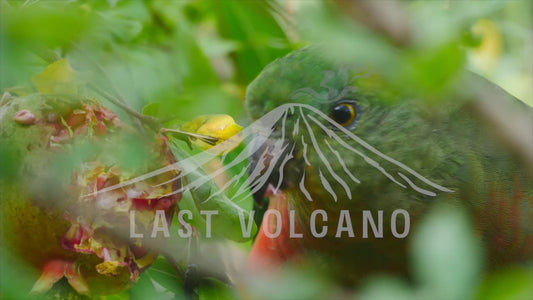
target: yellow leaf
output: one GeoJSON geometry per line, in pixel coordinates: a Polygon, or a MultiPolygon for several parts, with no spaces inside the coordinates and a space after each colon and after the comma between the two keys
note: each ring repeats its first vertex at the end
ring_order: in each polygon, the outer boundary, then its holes
{"type": "Polygon", "coordinates": [[[35,86],[40,93],[49,94],[70,94],[77,93],[76,74],[75,70],[71,66],[67,59],[61,59],[49,65],[40,73],[34,76],[32,80],[35,86]]]}
{"type": "MultiPolygon", "coordinates": [[[[205,116],[200,116],[187,123],[183,124],[181,129],[184,131],[200,135],[216,138],[217,140],[215,145],[217,145],[228,140],[239,133],[243,128],[237,124],[231,116],[227,115],[203,115],[205,116]]],[[[192,143],[204,150],[208,149],[214,146],[205,142],[200,139],[193,139],[192,143]]],[[[228,151],[232,150],[240,144],[241,140],[239,138],[236,143],[228,143],[228,151]]]]}

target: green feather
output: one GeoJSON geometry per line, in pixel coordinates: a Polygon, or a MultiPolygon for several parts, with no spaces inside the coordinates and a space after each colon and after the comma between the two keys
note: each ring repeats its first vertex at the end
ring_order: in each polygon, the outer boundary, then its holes
{"type": "MultiPolygon", "coordinates": [[[[517,253],[490,251],[492,261],[533,260],[533,246],[533,176],[528,166],[510,152],[509,147],[498,140],[471,109],[470,99],[452,93],[447,101],[426,101],[414,95],[394,93],[382,78],[361,65],[343,66],[325,58],[322,47],[311,46],[294,52],[271,63],[249,86],[246,96],[246,108],[251,119],[255,120],[285,103],[299,103],[311,105],[327,115],[332,115],[333,108],[346,99],[357,102],[358,114],[357,128],[351,130],[355,135],[388,156],[408,166],[434,183],[455,191],[451,193],[442,192],[433,197],[400,186],[394,183],[366,161],[345,148],[341,143],[331,138],[316,124],[295,136],[286,133],[289,143],[297,143],[293,159],[286,164],[284,186],[292,208],[297,210],[300,227],[309,234],[309,216],[314,209],[324,209],[336,217],[341,209],[349,209],[354,220],[361,220],[360,210],[383,211],[387,223],[392,210],[405,208],[410,214],[414,225],[435,203],[442,202],[466,206],[471,212],[486,243],[492,247],[492,235],[496,232],[507,233],[502,236],[519,244],[517,253]],[[332,173],[327,171],[325,165],[316,148],[326,149],[330,146],[338,152],[346,166],[362,183],[354,183],[332,151],[328,152],[327,159],[333,170],[350,188],[352,200],[332,173]],[[494,216],[494,200],[511,199],[518,194],[518,203],[508,203],[510,207],[519,208],[518,213],[494,216]],[[299,139],[310,140],[313,135],[318,142],[318,147],[309,144],[306,154],[312,166],[307,166],[299,139]],[[308,201],[297,185],[305,172],[305,186],[314,201],[308,201]],[[323,183],[325,178],[339,198],[335,201],[323,183]],[[509,227],[515,218],[521,219],[513,229],[509,227]],[[497,218],[501,219],[499,228],[494,228],[497,218]],[[493,199],[496,193],[501,198],[493,199]]],[[[369,270],[390,269],[400,270],[407,267],[398,260],[405,261],[405,242],[385,233],[385,239],[338,241],[331,236],[321,240],[308,238],[300,242],[311,252],[318,251],[320,257],[333,260],[340,269],[350,268],[354,279],[369,270]]],[[[513,105],[519,105],[512,97],[472,75],[464,74],[464,80],[468,83],[481,84],[513,105]]],[[[404,171],[396,165],[367,151],[368,155],[392,174],[404,171]]],[[[293,132],[297,117],[288,115],[285,133],[293,132]]],[[[362,150],[361,144],[336,131],[347,144],[362,150]]],[[[336,224],[337,220],[331,217],[328,224],[336,224]]],[[[330,230],[330,235],[334,235],[336,230],[330,230]]]]}

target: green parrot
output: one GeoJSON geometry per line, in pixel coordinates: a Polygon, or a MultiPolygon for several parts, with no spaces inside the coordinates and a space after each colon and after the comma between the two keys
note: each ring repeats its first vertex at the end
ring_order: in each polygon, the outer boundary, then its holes
{"type": "MultiPolygon", "coordinates": [[[[495,135],[493,128],[486,126],[476,113],[470,97],[456,98],[445,101],[425,101],[397,93],[387,88],[378,74],[343,65],[325,57],[322,47],[313,46],[298,50],[269,64],[247,88],[246,109],[256,129],[249,169],[249,184],[258,207],[267,210],[248,259],[248,268],[252,270],[273,269],[285,264],[311,263],[346,284],[354,284],[370,273],[408,274],[408,248],[409,234],[426,213],[437,203],[463,206],[470,212],[480,239],[486,247],[491,266],[495,267],[515,262],[531,262],[533,258],[533,169],[495,135]]],[[[533,117],[531,108],[482,79],[470,74],[492,94],[508,100],[510,105],[533,117]]],[[[262,214],[256,211],[256,219],[261,220],[262,214]]]]}
{"type": "MultiPolygon", "coordinates": [[[[183,155],[176,163],[99,191],[108,192],[176,170],[180,174],[159,184],[185,179],[180,192],[188,190],[194,193],[199,210],[222,211],[213,217],[213,230],[221,231],[223,237],[231,233],[226,229],[240,227],[241,232],[230,230],[234,240],[246,240],[255,232],[253,220],[245,215],[237,204],[253,196],[257,203],[254,217],[262,227],[258,231],[247,262],[248,271],[274,270],[285,265],[309,264],[343,284],[353,285],[372,272],[408,275],[409,235],[435,204],[461,206],[470,211],[480,240],[485,244],[492,268],[517,262],[531,263],[533,258],[533,173],[530,154],[519,146],[508,146],[493,127],[484,125],[472,96],[459,94],[449,100],[425,101],[389,87],[381,76],[360,67],[345,66],[325,57],[320,45],[301,49],[273,62],[249,85],[246,96],[246,108],[252,123],[236,134],[193,156],[183,155]],[[220,167],[207,173],[203,171],[214,160],[220,167]],[[213,182],[223,177],[216,188],[213,182]]],[[[533,120],[532,109],[484,80],[471,74],[474,82],[482,87],[488,95],[496,96],[529,120],[533,120]]],[[[531,147],[526,136],[531,135],[531,126],[521,133],[527,149],[531,147]]]]}

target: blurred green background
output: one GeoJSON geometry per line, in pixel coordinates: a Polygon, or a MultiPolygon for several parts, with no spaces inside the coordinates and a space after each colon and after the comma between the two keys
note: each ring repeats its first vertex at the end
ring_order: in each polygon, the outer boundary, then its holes
{"type": "MultiPolygon", "coordinates": [[[[126,112],[103,98],[97,90],[102,90],[123,101],[136,110],[163,120],[176,119],[186,121],[203,114],[224,113],[233,116],[239,124],[246,125],[243,104],[246,87],[268,63],[302,46],[315,43],[323,43],[331,47],[331,55],[340,56],[349,62],[358,61],[375,64],[397,88],[413,90],[433,98],[457,83],[456,76],[464,67],[486,77],[529,105],[533,105],[533,66],[532,1],[453,1],[445,0],[423,1],[373,1],[358,3],[343,1],[226,1],[160,0],[144,1],[102,0],[90,1],[0,0],[0,90],[21,95],[36,91],[32,78],[52,62],[66,57],[76,72],[77,79],[82,83],[80,92],[100,98],[126,121],[133,122],[126,112]]],[[[424,298],[429,295],[451,296],[442,291],[457,289],[462,296],[479,297],[515,295],[517,300],[530,294],[519,294],[529,287],[531,275],[512,270],[490,276],[486,280],[464,287],[464,282],[480,276],[482,262],[464,266],[467,278],[452,278],[442,286],[431,282],[423,286],[413,286],[394,278],[371,279],[361,290],[361,296],[372,298],[399,296],[424,298]]],[[[104,299],[180,298],[184,296],[179,279],[167,261],[163,259],[141,276],[140,282],[132,290],[104,299]]],[[[289,273],[286,278],[258,285],[258,297],[268,297],[272,291],[268,286],[277,283],[279,298],[304,298],[317,295],[328,296],[327,279],[307,274],[289,273]]],[[[420,250],[432,242],[431,237],[443,230],[438,222],[452,222],[456,227],[448,228],[459,241],[471,237],[467,219],[459,212],[445,211],[435,217],[417,237],[420,250]]],[[[19,287],[28,285],[31,271],[14,258],[2,257],[1,295],[9,298],[24,295],[19,287]]],[[[213,280],[196,291],[200,298],[224,299],[238,297],[236,290],[213,280]]],[[[438,250],[433,257],[414,257],[414,264],[430,266],[420,271],[422,277],[445,278],[441,265],[430,263],[440,260],[438,250]]],[[[475,245],[465,245],[464,249],[455,253],[458,261],[484,260],[475,245]]],[[[250,202],[241,204],[250,209],[250,202]]]]}

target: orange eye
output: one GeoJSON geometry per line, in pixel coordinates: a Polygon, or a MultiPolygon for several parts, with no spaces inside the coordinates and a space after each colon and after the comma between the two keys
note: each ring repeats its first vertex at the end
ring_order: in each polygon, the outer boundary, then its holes
{"type": "Polygon", "coordinates": [[[343,103],[334,107],[333,110],[331,117],[334,120],[342,126],[347,126],[351,124],[355,119],[357,115],[357,113],[355,107],[350,103],[343,103]]]}

